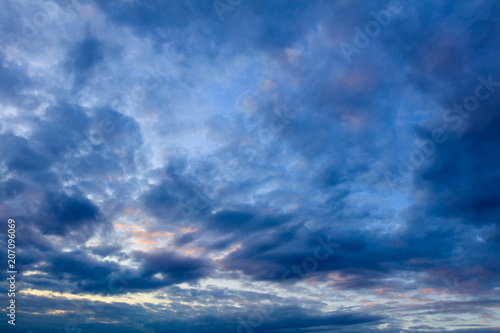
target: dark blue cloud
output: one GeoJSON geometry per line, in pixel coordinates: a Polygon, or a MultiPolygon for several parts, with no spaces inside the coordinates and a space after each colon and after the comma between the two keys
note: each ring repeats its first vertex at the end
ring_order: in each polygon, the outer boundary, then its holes
{"type": "Polygon", "coordinates": [[[1,184],[2,192],[2,197],[8,200],[9,199],[13,199],[18,195],[24,191],[25,187],[24,183],[15,179],[9,179],[1,184]]]}
{"type": "Polygon", "coordinates": [[[74,88],[78,89],[90,79],[93,75],[97,65],[103,61],[104,57],[104,52],[102,43],[91,35],[87,36],[81,41],[72,46],[68,52],[66,66],[68,72],[74,76],[74,88]]]}
{"type": "Polygon", "coordinates": [[[8,168],[14,171],[25,172],[34,172],[46,169],[50,165],[51,161],[47,157],[42,155],[36,151],[29,141],[24,138],[18,137],[12,134],[2,134],[2,152],[5,157],[6,164],[8,168]],[[11,149],[11,147],[16,147],[16,149],[11,149]]]}
{"type": "Polygon", "coordinates": [[[0,95],[4,101],[7,101],[13,104],[17,104],[30,107],[30,101],[33,99],[25,92],[33,87],[33,80],[26,74],[22,68],[14,63],[10,63],[5,59],[5,55],[0,51],[0,95]]]}
{"type": "Polygon", "coordinates": [[[78,195],[73,196],[69,196],[63,193],[48,193],[45,200],[46,204],[45,211],[47,215],[44,217],[47,224],[41,227],[43,233],[59,235],[64,235],[76,229],[79,229],[87,224],[97,221],[99,212],[98,208],[87,199],[78,195]]]}
{"type": "Polygon", "coordinates": [[[183,256],[173,253],[165,251],[160,251],[151,253],[135,253],[134,255],[142,265],[141,270],[142,278],[148,278],[148,281],[139,281],[133,280],[129,283],[131,288],[135,288],[137,283],[143,285],[136,287],[143,288],[148,288],[153,286],[147,284],[168,285],[178,283],[195,281],[210,274],[210,265],[206,262],[202,260],[183,256]],[[157,278],[153,276],[159,273],[163,275],[157,278]]]}

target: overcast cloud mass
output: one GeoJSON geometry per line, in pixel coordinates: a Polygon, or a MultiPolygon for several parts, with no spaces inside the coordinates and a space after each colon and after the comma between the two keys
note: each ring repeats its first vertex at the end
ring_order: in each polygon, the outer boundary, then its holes
{"type": "MultiPolygon", "coordinates": [[[[0,0],[0,184],[1,248],[7,249],[7,219],[16,219],[17,310],[15,327],[7,323],[8,281],[0,279],[1,331],[38,333],[287,332],[446,332],[467,333],[500,332],[500,78],[500,2],[495,0],[374,0],[291,1],[279,0],[188,0],[178,1],[116,0],[0,0]]],[[[3,249],[2,268],[8,265],[3,249]]]]}

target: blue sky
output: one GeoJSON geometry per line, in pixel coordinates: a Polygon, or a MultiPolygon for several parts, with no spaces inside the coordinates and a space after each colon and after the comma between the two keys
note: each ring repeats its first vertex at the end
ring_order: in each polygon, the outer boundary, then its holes
{"type": "MultiPolygon", "coordinates": [[[[17,220],[17,326],[6,324],[7,292],[0,293],[4,318],[0,323],[3,332],[154,332],[436,332],[479,333],[500,331],[499,251],[500,247],[500,196],[496,187],[500,180],[500,62],[500,2],[491,0],[461,1],[380,1],[344,0],[326,1],[196,0],[174,1],[25,0],[0,2],[0,216],[17,220]]],[[[7,247],[6,226],[0,244],[7,247]]],[[[4,278],[0,290],[9,289],[4,278]]]]}

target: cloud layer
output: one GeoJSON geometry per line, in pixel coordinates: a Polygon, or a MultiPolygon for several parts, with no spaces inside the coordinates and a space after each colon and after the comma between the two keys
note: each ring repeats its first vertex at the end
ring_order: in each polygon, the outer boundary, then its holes
{"type": "Polygon", "coordinates": [[[0,146],[0,216],[17,222],[18,316],[16,331],[3,320],[0,325],[4,331],[175,332],[418,332],[426,331],[493,332],[500,328],[499,302],[500,198],[494,185],[499,182],[500,106],[500,4],[495,1],[244,1],[137,1],[50,0],[0,3],[0,95],[1,99],[0,146]]]}

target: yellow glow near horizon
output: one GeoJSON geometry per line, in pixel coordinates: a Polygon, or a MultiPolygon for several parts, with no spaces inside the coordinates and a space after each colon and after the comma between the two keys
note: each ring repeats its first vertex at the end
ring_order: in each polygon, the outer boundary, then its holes
{"type": "Polygon", "coordinates": [[[101,302],[109,304],[114,303],[124,303],[134,305],[148,303],[159,305],[167,305],[171,303],[171,301],[167,299],[161,299],[154,297],[161,293],[160,292],[138,293],[131,293],[111,295],[107,296],[90,294],[78,294],[64,293],[45,290],[33,289],[25,289],[27,290],[22,290],[18,293],[40,297],[57,298],[65,298],[69,300],[87,300],[101,302]]]}

